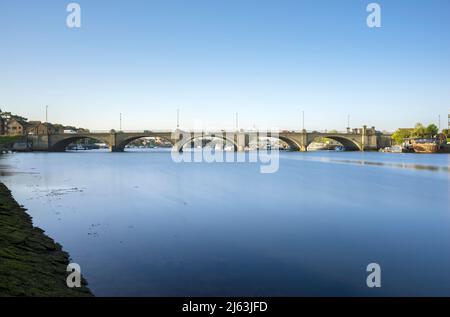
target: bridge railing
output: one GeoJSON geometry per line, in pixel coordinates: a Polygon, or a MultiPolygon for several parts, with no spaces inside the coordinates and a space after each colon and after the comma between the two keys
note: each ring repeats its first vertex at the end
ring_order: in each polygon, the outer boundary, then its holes
{"type": "MultiPolygon", "coordinates": [[[[61,134],[68,134],[66,135],[75,134],[103,134],[118,133],[141,134],[164,133],[171,133],[176,130],[162,129],[134,130],[116,130],[98,130],[76,131],[65,131],[61,134]]],[[[306,132],[310,134],[312,133],[329,134],[352,134],[353,131],[347,132],[349,131],[324,130],[307,130],[306,132]]],[[[216,130],[212,131],[208,130],[198,130],[180,129],[183,131],[193,133],[205,133],[236,132],[235,130],[216,130]]],[[[303,130],[283,130],[281,129],[277,131],[280,133],[303,133],[303,130]]],[[[247,130],[240,130],[240,132],[250,133],[253,132],[257,132],[260,130],[245,129],[247,130]]]]}
{"type": "Polygon", "coordinates": [[[336,130],[316,130],[314,131],[307,131],[310,133],[314,133],[331,134],[349,134],[349,132],[348,131],[336,130]]]}
{"type": "MultiPolygon", "coordinates": [[[[315,133],[319,133],[324,134],[328,133],[329,134],[345,134],[350,133],[346,131],[328,130],[306,130],[306,132],[310,134],[315,133]]],[[[283,133],[303,133],[303,130],[281,130],[278,132],[283,133]]]]}
{"type": "Polygon", "coordinates": [[[87,133],[100,134],[111,133],[111,130],[88,130],[90,131],[82,132],[78,132],[81,133],[87,133]]]}
{"type": "Polygon", "coordinates": [[[175,130],[165,129],[147,129],[145,130],[126,130],[116,131],[116,133],[144,133],[142,134],[149,133],[170,133],[174,131],[175,130]]]}
{"type": "Polygon", "coordinates": [[[68,134],[66,135],[75,134],[101,134],[120,133],[146,134],[155,133],[169,133],[173,132],[173,130],[169,130],[165,129],[166,130],[160,129],[154,129],[150,130],[101,130],[97,130],[77,131],[65,131],[60,134],[68,134]]]}

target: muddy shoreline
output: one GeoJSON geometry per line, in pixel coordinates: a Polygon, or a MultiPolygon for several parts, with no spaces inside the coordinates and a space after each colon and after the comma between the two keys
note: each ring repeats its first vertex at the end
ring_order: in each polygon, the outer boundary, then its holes
{"type": "Polygon", "coordinates": [[[43,230],[32,226],[32,218],[27,214],[25,209],[15,201],[9,189],[0,182],[0,296],[64,297],[79,297],[92,296],[84,279],[81,288],[67,288],[66,279],[69,273],[65,271],[70,261],[69,254],[62,250],[61,246],[45,234],[43,230]]]}

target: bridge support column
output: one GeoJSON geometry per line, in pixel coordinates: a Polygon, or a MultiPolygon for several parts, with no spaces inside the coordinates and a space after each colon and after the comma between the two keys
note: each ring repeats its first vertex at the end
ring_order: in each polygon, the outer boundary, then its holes
{"type": "Polygon", "coordinates": [[[237,146],[237,150],[238,152],[242,152],[245,151],[246,143],[246,134],[244,133],[237,132],[235,135],[235,141],[237,146]]]}
{"type": "Polygon", "coordinates": [[[124,148],[120,148],[115,146],[110,146],[110,152],[124,152],[124,148]]]}
{"type": "Polygon", "coordinates": [[[109,141],[110,148],[110,152],[124,152],[124,147],[121,147],[119,146],[118,133],[114,132],[112,132],[110,136],[110,143],[109,141]]]}
{"type": "MultiPolygon", "coordinates": [[[[25,136],[22,138],[22,142],[26,143],[28,148],[29,145],[30,146],[30,150],[35,151],[51,151],[51,144],[50,135],[46,134],[47,135],[29,135],[25,136]]],[[[64,149],[63,149],[59,151],[64,151],[64,149]]]]}
{"type": "Polygon", "coordinates": [[[172,151],[182,152],[182,148],[183,150],[181,143],[183,139],[183,137],[182,133],[180,129],[177,129],[173,134],[172,132],[171,139],[172,143],[173,147],[172,146],[172,151]]]}
{"type": "Polygon", "coordinates": [[[302,130],[300,146],[300,152],[307,152],[308,142],[308,134],[306,130],[302,130]]]}

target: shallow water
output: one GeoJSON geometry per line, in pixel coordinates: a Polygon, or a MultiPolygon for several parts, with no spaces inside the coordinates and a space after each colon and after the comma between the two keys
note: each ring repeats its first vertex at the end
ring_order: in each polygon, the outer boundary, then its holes
{"type": "Polygon", "coordinates": [[[74,262],[79,264],[95,295],[179,296],[240,295],[333,295],[337,296],[356,295],[368,296],[389,295],[450,295],[450,155],[427,155],[376,153],[281,153],[279,172],[272,174],[261,174],[258,164],[242,163],[174,163],[167,151],[153,150],[123,153],[92,152],[11,154],[0,156],[0,178],[12,191],[16,199],[28,209],[36,225],[42,228],[69,252],[74,262]],[[366,285],[366,266],[373,262],[380,263],[382,271],[382,288],[370,290],[366,285]]]}

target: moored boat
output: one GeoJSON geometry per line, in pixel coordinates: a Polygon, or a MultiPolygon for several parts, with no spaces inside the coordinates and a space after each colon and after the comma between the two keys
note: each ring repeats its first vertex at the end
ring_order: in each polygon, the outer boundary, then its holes
{"type": "Polygon", "coordinates": [[[327,149],[326,144],[317,142],[312,142],[308,147],[308,151],[318,151],[325,150],[327,149]]]}
{"type": "Polygon", "coordinates": [[[439,150],[441,145],[438,139],[412,139],[411,141],[412,147],[415,153],[437,153],[439,150]]]}
{"type": "Polygon", "coordinates": [[[395,146],[387,147],[383,148],[379,150],[379,152],[388,153],[400,153],[404,152],[404,151],[403,147],[398,145],[393,145],[395,146]]]}

